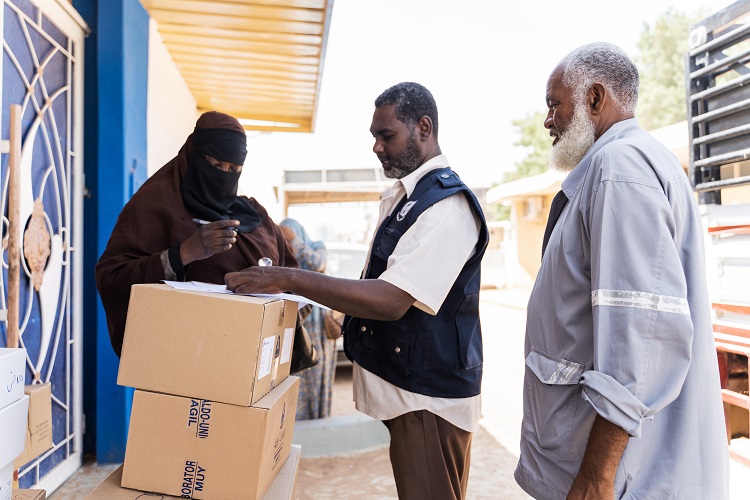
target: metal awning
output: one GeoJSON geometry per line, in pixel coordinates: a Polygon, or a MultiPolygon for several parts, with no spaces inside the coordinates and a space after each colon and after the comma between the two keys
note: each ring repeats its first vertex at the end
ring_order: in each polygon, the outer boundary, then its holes
{"type": "Polygon", "coordinates": [[[142,4],[157,23],[161,36],[201,111],[216,110],[238,117],[246,130],[312,132],[318,101],[327,39],[330,25],[333,0],[141,0],[142,4]]]}
{"type": "Polygon", "coordinates": [[[285,170],[281,185],[273,187],[277,200],[282,204],[283,216],[287,216],[289,205],[307,204],[340,203],[378,202],[383,191],[392,186],[394,181],[385,177],[382,168],[369,168],[331,169],[309,170],[285,170]]]}

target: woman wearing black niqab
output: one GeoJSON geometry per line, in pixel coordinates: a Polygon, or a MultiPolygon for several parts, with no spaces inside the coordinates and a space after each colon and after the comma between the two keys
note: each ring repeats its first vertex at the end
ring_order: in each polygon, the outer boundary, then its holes
{"type": "Polygon", "coordinates": [[[107,317],[112,346],[119,357],[121,351],[131,285],[143,283],[158,283],[162,280],[197,281],[223,284],[226,273],[257,265],[259,258],[268,257],[276,266],[299,267],[280,229],[255,199],[237,195],[239,175],[246,156],[246,136],[243,128],[235,118],[218,112],[206,112],[198,119],[195,129],[177,155],[145,182],[122,210],[106,248],[96,266],[96,282],[107,317]],[[209,224],[195,223],[196,219],[209,224]]]}

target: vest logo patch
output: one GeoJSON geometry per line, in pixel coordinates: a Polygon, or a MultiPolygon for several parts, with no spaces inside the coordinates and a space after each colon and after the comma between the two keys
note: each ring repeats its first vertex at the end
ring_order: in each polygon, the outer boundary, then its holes
{"type": "Polygon", "coordinates": [[[413,206],[417,203],[418,200],[413,200],[415,201],[410,201],[406,203],[399,213],[398,213],[396,218],[399,222],[404,220],[405,217],[413,206]]]}

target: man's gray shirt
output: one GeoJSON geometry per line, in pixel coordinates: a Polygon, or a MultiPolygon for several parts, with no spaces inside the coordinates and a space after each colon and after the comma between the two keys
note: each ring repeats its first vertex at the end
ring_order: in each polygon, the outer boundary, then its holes
{"type": "Polygon", "coordinates": [[[721,499],[727,496],[728,454],[705,274],[702,227],[690,183],[675,157],[632,119],[617,123],[600,137],[561,185],[569,200],[552,233],[529,301],[525,349],[526,363],[521,454],[515,477],[520,486],[535,498],[564,499],[580,466],[593,422],[597,414],[627,431],[631,436],[617,471],[614,497],[645,499],[721,499]]]}

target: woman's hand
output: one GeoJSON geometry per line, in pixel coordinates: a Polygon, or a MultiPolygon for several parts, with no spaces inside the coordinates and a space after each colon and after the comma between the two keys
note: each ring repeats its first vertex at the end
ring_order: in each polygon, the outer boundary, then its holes
{"type": "Polygon", "coordinates": [[[181,244],[180,249],[180,259],[185,266],[195,261],[205,259],[215,254],[223,252],[231,249],[236,240],[237,233],[234,227],[241,223],[237,220],[220,220],[200,226],[197,231],[181,244]]]}

